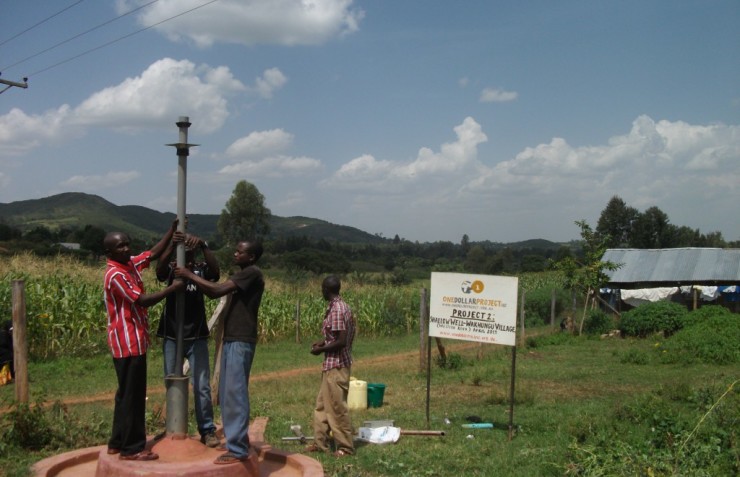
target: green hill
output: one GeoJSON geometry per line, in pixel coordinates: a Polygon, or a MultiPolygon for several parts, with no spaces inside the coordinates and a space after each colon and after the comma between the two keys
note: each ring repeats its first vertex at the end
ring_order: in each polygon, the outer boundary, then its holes
{"type": "MultiPolygon", "coordinates": [[[[88,224],[107,230],[120,230],[140,239],[155,238],[161,235],[171,221],[175,219],[176,213],[160,212],[140,206],[130,205],[118,206],[98,196],[84,193],[63,193],[45,198],[5,203],[0,203],[0,222],[25,231],[41,226],[54,230],[65,228],[82,228],[88,224]]],[[[272,215],[270,221],[272,238],[285,238],[295,236],[305,236],[312,239],[324,239],[346,243],[380,243],[387,240],[352,227],[337,225],[318,219],[303,217],[280,217],[272,215]]],[[[216,235],[219,215],[197,214],[188,214],[188,230],[194,234],[211,239],[216,235]]]]}

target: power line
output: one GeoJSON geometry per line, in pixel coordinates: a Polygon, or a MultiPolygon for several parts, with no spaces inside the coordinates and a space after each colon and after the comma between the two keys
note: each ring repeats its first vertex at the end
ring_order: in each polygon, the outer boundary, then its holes
{"type": "Polygon", "coordinates": [[[75,35],[54,45],[34,54],[20,60],[10,65],[0,69],[0,71],[4,71],[8,69],[23,63],[30,59],[52,50],[60,46],[109,24],[117,20],[155,3],[160,0],[154,0],[146,4],[142,5],[116,17],[109,20],[83,32],[75,35]]]}
{"type": "Polygon", "coordinates": [[[62,13],[80,3],[85,0],[78,0],[78,1],[39,22],[9,38],[0,43],[0,47],[7,43],[29,31],[35,28],[62,13]]]}
{"type": "Polygon", "coordinates": [[[153,24],[98,46],[90,49],[37,71],[27,76],[29,77],[34,76],[81,57],[98,50],[106,47],[130,37],[147,30],[171,20],[179,17],[196,10],[216,2],[217,0],[211,0],[205,3],[153,24]]]}

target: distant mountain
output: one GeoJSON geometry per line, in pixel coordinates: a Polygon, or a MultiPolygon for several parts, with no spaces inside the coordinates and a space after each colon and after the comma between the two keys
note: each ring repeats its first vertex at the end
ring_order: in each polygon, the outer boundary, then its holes
{"type": "MultiPolygon", "coordinates": [[[[40,225],[52,230],[67,227],[81,228],[87,225],[92,225],[107,230],[119,230],[142,239],[159,237],[176,217],[174,213],[156,211],[145,207],[132,205],[118,206],[98,196],[84,193],[63,193],[45,198],[5,203],[0,203],[0,222],[26,231],[40,225]]],[[[272,215],[270,221],[272,237],[305,236],[312,239],[322,239],[347,243],[381,243],[387,240],[352,227],[334,224],[318,219],[303,217],[280,217],[272,215]]],[[[188,214],[188,230],[194,234],[211,239],[216,235],[219,215],[197,214],[188,214]]]]}

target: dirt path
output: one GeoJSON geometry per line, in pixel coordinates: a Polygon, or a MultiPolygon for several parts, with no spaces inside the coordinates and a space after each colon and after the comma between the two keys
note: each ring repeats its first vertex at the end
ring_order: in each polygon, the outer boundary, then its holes
{"type": "MultiPolygon", "coordinates": [[[[284,380],[289,378],[306,374],[317,374],[319,367],[313,366],[289,369],[285,370],[254,374],[250,376],[250,382],[255,382],[277,380],[284,380]]],[[[70,397],[60,400],[48,400],[42,403],[43,406],[49,406],[56,402],[60,402],[66,405],[84,404],[104,401],[113,402],[114,398],[114,392],[107,392],[103,393],[74,397],[70,397]]],[[[363,366],[376,366],[388,362],[411,358],[418,358],[418,350],[379,356],[362,360],[363,366]]],[[[478,346],[478,343],[470,342],[445,343],[445,348],[448,352],[453,351],[457,351],[478,346]]],[[[165,388],[162,384],[161,386],[149,387],[147,394],[150,396],[157,396],[165,394],[165,388]]],[[[12,410],[13,406],[0,407],[0,416],[12,410]]]]}

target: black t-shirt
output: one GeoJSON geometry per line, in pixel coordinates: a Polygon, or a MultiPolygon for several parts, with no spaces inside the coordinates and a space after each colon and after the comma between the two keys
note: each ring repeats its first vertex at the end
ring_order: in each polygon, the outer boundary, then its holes
{"type": "Polygon", "coordinates": [[[223,341],[238,341],[250,343],[256,343],[258,338],[258,312],[265,285],[262,272],[258,267],[251,265],[233,274],[229,279],[235,283],[238,289],[232,294],[230,306],[225,318],[223,341]]]}
{"type": "MultiPolygon", "coordinates": [[[[190,340],[207,338],[209,334],[205,309],[204,296],[201,290],[192,282],[188,279],[184,292],[184,307],[183,340],[190,340]]],[[[157,337],[175,340],[177,331],[177,294],[173,292],[167,296],[157,332],[157,337]]],[[[208,280],[213,280],[206,262],[194,264],[193,270],[195,274],[208,280]]],[[[167,283],[171,284],[173,280],[173,271],[170,265],[170,272],[167,283]]]]}

